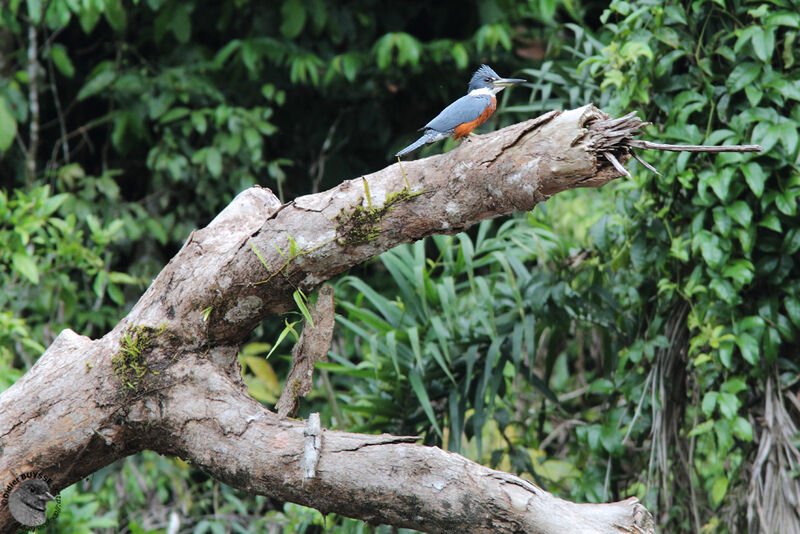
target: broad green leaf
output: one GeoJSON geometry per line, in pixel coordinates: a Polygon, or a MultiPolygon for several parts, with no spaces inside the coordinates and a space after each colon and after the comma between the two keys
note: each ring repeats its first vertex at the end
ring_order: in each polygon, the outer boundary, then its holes
{"type": "Polygon", "coordinates": [[[147,231],[151,233],[161,245],[166,245],[168,238],[167,233],[163,224],[159,222],[159,220],[150,218],[146,220],[145,224],[147,231]]]}
{"type": "Polygon", "coordinates": [[[62,0],[60,1],[51,1],[47,3],[47,8],[44,13],[45,19],[45,23],[48,29],[55,30],[65,27],[69,24],[72,14],[67,1],[62,0]]]}
{"type": "Polygon", "coordinates": [[[759,163],[753,161],[748,163],[742,167],[742,171],[745,177],[746,182],[756,197],[760,198],[762,196],[767,176],[759,163]]]}
{"type": "Polygon", "coordinates": [[[89,214],[86,219],[87,225],[92,235],[95,236],[102,234],[102,226],[100,221],[97,216],[93,214],[89,214]]]}
{"type": "Polygon", "coordinates": [[[308,10],[310,14],[312,23],[313,30],[317,34],[323,30],[328,19],[326,3],[324,0],[309,0],[310,3],[305,4],[310,8],[308,10]]]}
{"type": "Polygon", "coordinates": [[[68,55],[66,47],[59,43],[54,43],[50,49],[50,55],[56,68],[65,76],[69,78],[73,77],[75,73],[75,69],[68,55]]]}
{"type": "Polygon", "coordinates": [[[303,29],[306,19],[306,11],[301,0],[285,0],[282,5],[281,10],[282,21],[280,27],[281,32],[287,39],[293,39],[299,35],[303,29]]]}
{"type": "Polygon", "coordinates": [[[782,232],[782,226],[779,218],[774,214],[770,213],[765,215],[763,219],[758,223],[759,225],[774,231],[777,232],[782,232]]]}
{"type": "Polygon", "coordinates": [[[216,178],[220,177],[222,173],[222,156],[218,148],[212,145],[208,149],[206,152],[206,165],[211,175],[216,178]]]}
{"type": "Polygon", "coordinates": [[[744,87],[745,93],[750,105],[754,107],[758,105],[762,98],[764,93],[762,89],[753,85],[748,85],[744,87]]]}
{"type": "Polygon", "coordinates": [[[753,429],[751,424],[748,420],[741,416],[737,416],[734,420],[732,425],[732,429],[735,436],[739,439],[743,441],[751,442],[753,439],[753,429]]]}
{"type": "Polygon", "coordinates": [[[780,95],[787,99],[792,100],[800,101],[800,84],[794,83],[792,81],[782,78],[774,78],[769,81],[769,83],[765,84],[765,87],[771,88],[780,93],[780,95]]]}
{"type": "Polygon", "coordinates": [[[732,366],[732,361],[734,344],[730,340],[726,340],[721,342],[718,350],[718,356],[720,361],[726,369],[730,369],[732,366]]]}
{"type": "Polygon", "coordinates": [[[191,21],[190,12],[188,6],[179,4],[174,9],[171,22],[171,29],[178,42],[183,43],[188,43],[191,36],[191,21]]]}
{"type": "Polygon", "coordinates": [[[747,385],[743,378],[735,377],[725,381],[720,388],[720,391],[735,394],[739,392],[747,389],[747,385]]]}
{"type": "Polygon", "coordinates": [[[726,207],[726,211],[736,222],[742,226],[747,227],[750,225],[752,217],[752,210],[746,202],[739,200],[726,207]]]}
{"type": "Polygon", "coordinates": [[[34,284],[39,284],[39,273],[37,265],[33,258],[22,252],[13,253],[12,262],[15,270],[34,284]]]}
{"type": "Polygon", "coordinates": [[[238,39],[233,39],[220,49],[216,54],[214,58],[214,63],[217,69],[218,68],[222,67],[229,57],[237,50],[241,47],[242,42],[238,39]]]}
{"type": "Polygon", "coordinates": [[[107,63],[102,69],[96,71],[94,75],[87,81],[78,93],[77,98],[79,100],[84,100],[100,92],[109,86],[114,82],[116,75],[111,64],[107,63]]]}
{"type": "Polygon", "coordinates": [[[17,121],[11,113],[4,97],[0,94],[0,151],[8,150],[16,137],[17,129],[17,121]]]}
{"type": "Polygon", "coordinates": [[[342,64],[342,71],[346,79],[351,82],[355,81],[361,63],[359,58],[356,54],[351,53],[342,55],[341,66],[342,64]]]}
{"type": "Polygon", "coordinates": [[[736,132],[729,129],[719,129],[715,130],[709,134],[704,144],[709,144],[713,145],[720,144],[724,144],[728,142],[728,140],[736,136],[736,132]]]}
{"type": "Polygon", "coordinates": [[[752,365],[757,365],[759,360],[760,352],[759,346],[757,341],[754,337],[747,333],[740,333],[736,338],[736,343],[740,350],[744,359],[752,365]]]}
{"type": "Polygon", "coordinates": [[[149,118],[153,120],[160,118],[170,109],[176,98],[174,94],[170,91],[165,91],[160,93],[156,96],[152,97],[147,100],[148,114],[149,118]]]}
{"type": "Polygon", "coordinates": [[[455,43],[450,49],[450,53],[459,69],[463,69],[467,68],[469,61],[469,56],[464,46],[460,43],[455,43]]]}
{"type": "Polygon", "coordinates": [[[732,284],[726,280],[717,278],[714,278],[709,285],[709,286],[722,300],[731,305],[735,305],[738,295],[732,284]]]}
{"type": "Polygon", "coordinates": [[[241,55],[243,63],[248,70],[252,72],[257,72],[260,67],[262,56],[255,42],[251,40],[247,40],[242,43],[241,48],[241,55]]]}
{"type": "Polygon", "coordinates": [[[731,229],[731,217],[721,205],[713,209],[713,215],[716,229],[717,229],[719,234],[726,238],[729,234],[731,229]]]}
{"type": "Polygon", "coordinates": [[[670,255],[683,262],[687,262],[689,259],[689,253],[686,239],[682,236],[677,236],[671,240],[670,255]]]}
{"type": "Polygon", "coordinates": [[[785,121],[770,127],[768,132],[775,134],[784,146],[788,154],[793,154],[797,150],[798,142],[798,126],[796,122],[785,121]]]}
{"type": "Polygon", "coordinates": [[[735,285],[740,288],[748,284],[753,280],[754,272],[754,266],[750,261],[743,259],[736,259],[726,264],[722,271],[722,275],[735,281],[735,285]]]}
{"type": "Polygon", "coordinates": [[[714,420],[708,420],[699,424],[693,429],[689,432],[688,437],[691,437],[709,432],[713,428],[714,424],[714,420]]]}
{"type": "Polygon", "coordinates": [[[722,501],[727,494],[728,480],[727,476],[720,476],[715,479],[711,489],[711,500],[712,506],[716,508],[722,501]]]}
{"type": "Polygon", "coordinates": [[[795,327],[800,328],[800,299],[792,297],[785,299],[784,304],[788,315],[795,327]]]}
{"type": "Polygon", "coordinates": [[[130,285],[134,285],[138,283],[138,280],[132,276],[126,273],[113,271],[108,273],[109,279],[112,282],[119,284],[130,285]]]}
{"type": "Polygon", "coordinates": [[[109,24],[115,31],[120,32],[126,28],[127,22],[127,16],[121,0],[104,0],[105,9],[104,10],[104,14],[109,24]]]}
{"type": "Polygon", "coordinates": [[[68,193],[62,193],[50,197],[46,199],[44,209],[44,214],[48,216],[55,212],[67,199],[72,196],[68,193]]]}
{"type": "Polygon", "coordinates": [[[190,112],[189,108],[181,107],[176,107],[171,109],[162,115],[159,120],[160,123],[165,124],[186,117],[190,112]]]}
{"type": "Polygon", "coordinates": [[[714,410],[716,406],[719,393],[715,391],[710,391],[705,394],[701,404],[701,408],[706,417],[710,417],[714,410]]]}
{"type": "Polygon", "coordinates": [[[757,25],[751,25],[744,28],[740,31],[736,32],[738,36],[735,45],[734,43],[733,52],[738,55],[743,49],[746,50],[745,46],[749,43],[755,33],[764,31],[761,27],[757,25]]]}
{"type": "Polygon", "coordinates": [[[786,255],[791,256],[795,254],[800,248],[800,228],[796,227],[791,230],[785,235],[784,240],[781,247],[781,251],[786,255]]]}
{"type": "Polygon", "coordinates": [[[107,293],[113,302],[120,306],[124,304],[125,299],[123,293],[117,285],[113,283],[108,283],[106,290],[107,293]]]}
{"type": "Polygon", "coordinates": [[[397,51],[397,62],[400,67],[406,64],[417,65],[421,54],[421,46],[419,42],[409,34],[403,32],[395,34],[394,40],[397,51]]]}
{"type": "Polygon", "coordinates": [[[614,426],[604,425],[600,433],[600,441],[605,451],[617,455],[620,451],[622,447],[622,436],[619,430],[614,426]]]}
{"type": "Polygon", "coordinates": [[[732,94],[738,92],[751,83],[758,77],[761,72],[761,66],[757,63],[747,61],[749,62],[742,62],[735,67],[728,77],[726,84],[729,90],[732,94]]]}
{"type": "Polygon", "coordinates": [[[708,231],[703,230],[695,236],[693,240],[693,246],[699,246],[703,258],[710,266],[715,267],[721,262],[724,256],[724,253],[719,245],[719,237],[708,232],[708,231]]]}
{"type": "Polygon", "coordinates": [[[800,28],[800,14],[787,11],[780,11],[769,16],[766,23],[766,27],[779,26],[784,26],[796,28],[800,28]]]}
{"type": "Polygon", "coordinates": [[[79,22],[84,32],[87,34],[91,33],[100,18],[101,12],[99,6],[99,2],[91,1],[84,1],[78,13],[79,22]]]}
{"type": "Polygon", "coordinates": [[[125,143],[124,143],[127,131],[128,131],[132,113],[128,112],[123,112],[122,114],[118,115],[114,121],[114,125],[112,130],[111,137],[112,145],[120,152],[125,153],[126,151],[125,143]]]}
{"type": "Polygon", "coordinates": [[[731,187],[734,177],[734,169],[731,167],[726,167],[711,175],[708,181],[717,197],[725,203],[730,193],[731,187]]]}
{"type": "Polygon", "coordinates": [[[717,398],[717,404],[722,415],[729,420],[734,418],[741,404],[741,403],[737,396],[733,394],[721,392],[717,398]]]}
{"type": "Polygon", "coordinates": [[[775,36],[774,29],[770,28],[757,28],[758,31],[754,32],[751,39],[753,50],[757,58],[766,63],[770,61],[773,53],[775,42],[775,36]]]}
{"type": "Polygon", "coordinates": [[[793,217],[796,213],[797,207],[797,197],[795,192],[790,189],[778,194],[775,198],[775,204],[779,211],[780,211],[786,215],[793,217]]]}
{"type": "Polygon", "coordinates": [[[775,125],[768,121],[758,122],[753,129],[751,138],[753,143],[761,145],[764,152],[768,154],[780,140],[780,131],[774,127],[775,125]]]}
{"type": "Polygon", "coordinates": [[[655,67],[655,74],[658,79],[668,73],[672,65],[679,59],[687,54],[686,50],[673,50],[660,57],[655,67]]]}
{"type": "Polygon", "coordinates": [[[41,0],[26,0],[28,15],[33,23],[37,25],[41,22],[42,16],[42,5],[41,0]]]}
{"type": "Polygon", "coordinates": [[[750,315],[752,316],[747,316],[739,320],[736,324],[737,332],[752,330],[755,330],[756,337],[760,336],[766,323],[762,317],[755,315],[750,315]]]}
{"type": "Polygon", "coordinates": [[[271,347],[271,344],[266,342],[251,342],[243,346],[240,351],[240,356],[257,357],[267,353],[271,347]]]}

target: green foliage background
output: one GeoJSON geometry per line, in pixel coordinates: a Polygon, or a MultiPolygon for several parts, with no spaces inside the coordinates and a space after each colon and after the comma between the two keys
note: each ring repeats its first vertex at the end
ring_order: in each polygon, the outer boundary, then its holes
{"type": "MultiPolygon", "coordinates": [[[[504,94],[491,129],[553,109],[577,107],[591,101],[617,116],[634,109],[652,123],[647,138],[668,143],[761,143],[764,154],[693,155],[658,152],[643,154],[662,174],[658,176],[630,163],[633,177],[597,190],[561,193],[531,213],[481,225],[469,232],[399,247],[337,279],[338,325],[334,347],[302,414],[321,410],[326,426],[350,430],[420,434],[424,440],[535,481],[564,498],[597,503],[636,495],[654,512],[660,528],[670,532],[800,532],[800,345],[800,218],[800,7],[795,0],[594,1],[558,0],[447,2],[177,0],[9,0],[0,7],[0,390],[24,374],[63,327],[97,338],[118,322],[194,227],[203,226],[241,190],[259,182],[287,199],[381,168],[445,105],[463,93],[471,71],[485,61],[503,75],[525,77],[531,82],[504,94]]],[[[183,532],[396,532],[243,493],[219,484],[181,461],[145,453],[120,462],[65,490],[56,530],[66,532],[161,532],[178,519],[183,532]]],[[[268,321],[239,355],[252,396],[268,404],[274,402],[288,366],[289,336],[266,361],[284,321],[268,321]]]]}

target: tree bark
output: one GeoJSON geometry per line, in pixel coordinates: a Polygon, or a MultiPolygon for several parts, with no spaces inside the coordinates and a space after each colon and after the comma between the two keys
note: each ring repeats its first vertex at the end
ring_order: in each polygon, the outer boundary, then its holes
{"type": "MultiPolygon", "coordinates": [[[[459,232],[482,220],[529,209],[558,191],[585,186],[598,187],[621,175],[603,154],[627,161],[633,128],[623,135],[607,115],[590,105],[562,113],[554,112],[468,141],[447,154],[391,166],[319,194],[304,196],[284,205],[268,190],[256,186],[243,192],[205,228],[194,232],[123,320],[101,339],[91,340],[66,329],[27,373],[0,397],[0,473],[6,486],[10,472],[39,471],[50,478],[55,492],[126,456],[147,449],[187,459],[218,479],[237,488],[365,520],[435,532],[468,532],[593,533],[654,532],[651,516],[635,498],[603,505],[570,503],[512,475],[492,470],[450,452],[414,444],[415,438],[315,430],[311,423],[280,418],[247,395],[236,356],[239,346],[262,319],[292,309],[295,289],[309,293],[333,276],[392,247],[434,234],[459,232]]],[[[0,531],[9,532],[17,528],[6,507],[0,510],[0,531]]]]}

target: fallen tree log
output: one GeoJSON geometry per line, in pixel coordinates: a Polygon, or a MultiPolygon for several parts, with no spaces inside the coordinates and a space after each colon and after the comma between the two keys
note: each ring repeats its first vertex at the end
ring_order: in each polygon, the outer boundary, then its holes
{"type": "MultiPolygon", "coordinates": [[[[565,112],[553,112],[468,141],[447,154],[390,166],[373,174],[346,181],[334,189],[283,204],[268,190],[256,186],[243,192],[205,228],[195,231],[116,328],[95,341],[66,329],[22,378],[0,396],[0,474],[36,471],[48,477],[56,492],[121,458],[148,449],[185,458],[219,480],[237,488],[373,522],[414,528],[428,532],[525,532],[545,534],[568,531],[586,533],[654,532],[651,515],[635,498],[611,504],[577,504],[564,501],[515,476],[492,470],[452,453],[415,444],[415,437],[377,436],[322,430],[316,424],[282,419],[248,396],[236,357],[240,344],[261,320],[293,308],[293,291],[311,292],[328,279],[392,247],[436,234],[455,234],[484,219],[530,209],[553,194],[577,187],[598,187],[621,175],[619,168],[630,156],[630,143],[643,122],[629,116],[614,120],[591,105],[565,112]]],[[[0,532],[11,532],[18,526],[6,507],[0,508],[0,532]]]]}

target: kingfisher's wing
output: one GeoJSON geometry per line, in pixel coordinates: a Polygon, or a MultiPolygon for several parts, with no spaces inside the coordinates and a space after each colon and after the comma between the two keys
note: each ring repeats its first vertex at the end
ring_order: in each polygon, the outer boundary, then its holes
{"type": "Polygon", "coordinates": [[[474,121],[483,114],[487,107],[492,106],[492,98],[488,95],[465,95],[446,107],[440,114],[425,125],[424,129],[431,129],[441,133],[451,133],[457,126],[474,121]]]}

